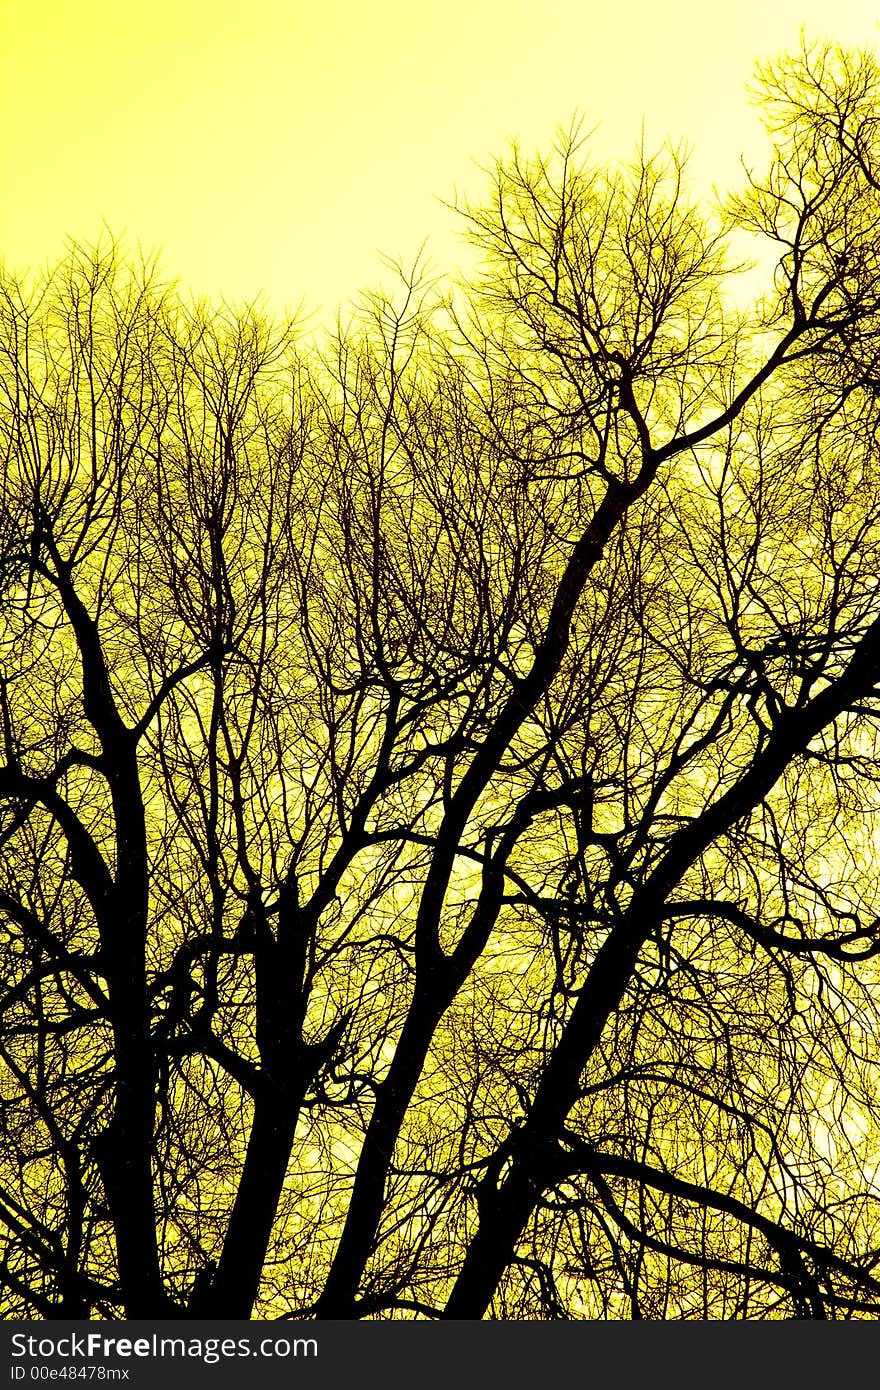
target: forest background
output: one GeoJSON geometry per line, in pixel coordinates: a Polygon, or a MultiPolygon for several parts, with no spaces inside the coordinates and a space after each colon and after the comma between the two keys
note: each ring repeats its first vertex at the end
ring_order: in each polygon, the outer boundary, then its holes
{"type": "MultiPolygon", "coordinates": [[[[416,249],[324,333],[318,317],[223,303],[296,268],[304,299],[341,295],[344,238],[378,224],[413,181],[363,169],[364,112],[381,112],[415,144],[385,140],[415,170],[432,147],[405,96],[426,91],[425,39],[390,11],[369,32],[383,63],[370,63],[354,13],[310,66],[316,36],[267,7],[262,31],[231,7],[209,31],[189,10],[134,36],[117,17],[73,28],[65,6],[44,55],[66,51],[50,101],[30,113],[7,230],[10,266],[54,236],[45,188],[68,221],[102,189],[101,215],[150,204],[135,234],[194,255],[193,294],[105,233],[92,249],[74,244],[50,272],[5,273],[2,292],[3,506],[0,515],[2,795],[2,1272],[8,1314],[45,1316],[876,1317],[876,765],[878,634],[877,364],[880,351],[880,81],[871,53],[805,41],[756,76],[764,143],[744,137],[746,161],[712,197],[698,160],[724,169],[720,147],[693,158],[646,127],[691,74],[696,21],[626,46],[597,14],[591,31],[497,23],[487,39],[433,52],[446,117],[431,124],[445,150],[471,90],[507,121],[495,160],[455,200],[471,247],[454,277],[416,249]],[[542,146],[506,145],[518,122],[460,62],[482,54],[482,77],[559,99],[559,55],[612,53],[630,127],[647,118],[634,153],[591,129],[596,72],[585,117],[542,146]],[[319,89],[270,77],[282,51],[307,64],[319,89]],[[272,104],[310,101],[296,141],[272,104]]],[[[693,135],[728,138],[717,60],[693,135]]],[[[741,30],[713,36],[713,54],[742,52],[741,30]]]]}

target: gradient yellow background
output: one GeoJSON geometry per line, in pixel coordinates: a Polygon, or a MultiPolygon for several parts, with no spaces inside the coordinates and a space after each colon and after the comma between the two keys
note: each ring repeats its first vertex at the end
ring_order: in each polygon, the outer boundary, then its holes
{"type": "Polygon", "coordinates": [[[708,186],[736,180],[740,149],[759,151],[759,124],[743,93],[755,59],[797,44],[800,31],[857,45],[878,42],[878,7],[856,0],[743,0],[724,6],[696,0],[651,4],[642,0],[447,0],[442,5],[413,0],[325,0],[324,4],[277,0],[0,0],[0,253],[12,269],[37,268],[62,252],[65,235],[93,241],[104,224],[131,244],[161,250],[163,269],[200,293],[238,300],[264,293],[272,307],[304,305],[330,317],[338,304],[381,277],[380,251],[410,259],[427,234],[431,261],[440,270],[457,257],[455,219],[439,201],[480,186],[475,164],[500,152],[511,135],[528,147],[545,144],[576,110],[601,127],[597,141],[603,153],[629,155],[644,121],[649,144],[671,134],[692,144],[695,174],[708,186]]]}

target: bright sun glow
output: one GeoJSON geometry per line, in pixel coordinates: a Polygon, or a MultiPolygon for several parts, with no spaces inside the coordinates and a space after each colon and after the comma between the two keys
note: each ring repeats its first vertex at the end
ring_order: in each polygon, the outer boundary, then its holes
{"type": "Polygon", "coordinates": [[[762,149],[759,122],[743,91],[757,59],[797,45],[799,31],[853,45],[876,43],[875,10],[860,0],[838,0],[830,16],[826,0],[743,0],[729,7],[679,0],[660,6],[641,0],[547,0],[449,0],[443,5],[413,5],[407,0],[329,0],[320,6],[295,0],[157,0],[147,8],[114,0],[42,0],[3,5],[0,20],[0,187],[0,255],[17,271],[58,259],[67,236],[94,241],[104,225],[129,243],[161,251],[163,268],[199,293],[241,301],[263,293],[274,308],[305,306],[326,316],[382,274],[380,253],[411,260],[424,240],[436,269],[445,269],[458,257],[456,221],[445,205],[459,192],[480,188],[478,165],[501,153],[511,137],[540,147],[578,111],[594,127],[602,154],[628,155],[644,129],[649,143],[682,138],[693,148],[695,173],[707,189],[736,181],[740,152],[762,149]]]}

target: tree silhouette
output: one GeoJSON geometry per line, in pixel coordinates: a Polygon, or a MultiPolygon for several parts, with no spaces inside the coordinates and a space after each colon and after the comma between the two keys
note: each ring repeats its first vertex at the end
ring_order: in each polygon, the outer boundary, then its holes
{"type": "Polygon", "coordinates": [[[880,700],[880,416],[880,73],[871,55],[807,48],[760,75],[774,150],[769,169],[715,217],[689,200],[675,151],[607,171],[591,167],[575,134],[539,161],[514,153],[495,168],[485,204],[465,211],[483,268],[455,297],[404,275],[398,298],[376,296],[319,352],[259,315],[187,305],[150,267],[79,249],[36,289],[4,277],[0,307],[3,503],[0,525],[0,948],[7,985],[0,1015],[0,1272],[9,1316],[845,1318],[880,1313],[875,1080],[880,933],[873,835],[880,700]],[[775,253],[770,285],[749,309],[738,295],[737,260],[747,237],[775,253]]]}

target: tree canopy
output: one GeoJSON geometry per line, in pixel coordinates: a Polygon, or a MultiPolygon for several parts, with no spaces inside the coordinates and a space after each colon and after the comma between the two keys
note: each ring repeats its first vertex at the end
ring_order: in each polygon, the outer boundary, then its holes
{"type": "Polygon", "coordinates": [[[538,159],[514,150],[492,170],[484,203],[464,210],[480,269],[456,291],[403,274],[398,294],[374,295],[320,347],[257,312],[195,304],[111,246],[72,254],[39,284],[5,275],[0,288],[0,948],[0,1279],[8,1317],[843,1318],[880,1315],[877,1086],[880,930],[875,834],[880,703],[880,70],[872,54],[806,47],[759,77],[774,152],[717,211],[688,191],[685,162],[674,149],[600,169],[575,133],[538,159]],[[739,263],[753,254],[771,273],[749,300],[739,263]]]}

